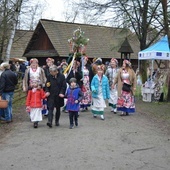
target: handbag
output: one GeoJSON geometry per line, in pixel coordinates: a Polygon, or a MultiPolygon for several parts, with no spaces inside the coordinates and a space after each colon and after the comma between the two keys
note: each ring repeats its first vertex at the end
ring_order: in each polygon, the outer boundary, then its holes
{"type": "Polygon", "coordinates": [[[7,108],[8,104],[8,102],[9,101],[0,99],[0,108],[3,109],[7,108]]]}
{"type": "Polygon", "coordinates": [[[131,85],[126,83],[123,83],[122,90],[128,92],[132,91],[131,90],[131,85]]]}
{"type": "Polygon", "coordinates": [[[119,96],[117,103],[118,106],[123,106],[124,102],[124,99],[120,97],[119,96]]]}

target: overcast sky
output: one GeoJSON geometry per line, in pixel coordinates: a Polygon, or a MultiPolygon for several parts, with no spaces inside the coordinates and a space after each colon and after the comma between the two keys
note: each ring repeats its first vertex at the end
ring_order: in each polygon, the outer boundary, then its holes
{"type": "Polygon", "coordinates": [[[47,2],[46,9],[43,13],[42,18],[45,19],[51,19],[59,21],[64,21],[64,18],[63,13],[65,9],[64,8],[64,1],[66,0],[46,0],[47,2]]]}

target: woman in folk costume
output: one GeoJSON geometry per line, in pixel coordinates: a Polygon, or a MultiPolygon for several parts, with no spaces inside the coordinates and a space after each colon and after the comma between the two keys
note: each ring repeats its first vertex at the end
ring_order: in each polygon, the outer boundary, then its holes
{"type": "Polygon", "coordinates": [[[43,68],[39,67],[38,64],[38,60],[35,58],[34,58],[30,60],[30,67],[27,68],[25,72],[25,74],[23,80],[23,91],[27,92],[31,86],[30,82],[36,80],[38,80],[43,87],[45,87],[46,78],[43,68]]]}
{"type": "Polygon", "coordinates": [[[100,58],[94,58],[93,61],[92,66],[92,70],[94,76],[95,74],[96,76],[97,72],[98,67],[97,66],[102,64],[102,59],[100,58]]]}
{"type": "Polygon", "coordinates": [[[104,114],[104,108],[106,108],[106,105],[105,100],[110,98],[110,94],[109,83],[108,79],[104,74],[105,67],[102,63],[102,65],[97,66],[97,73],[93,78],[91,83],[92,97],[92,105],[91,110],[92,108],[93,117],[96,118],[98,114],[101,118],[103,120],[105,119],[104,114]]]}
{"type": "Polygon", "coordinates": [[[31,122],[35,123],[34,124],[34,128],[37,128],[38,126],[38,122],[41,121],[42,121],[42,99],[46,98],[46,95],[44,91],[39,84],[37,80],[33,80],[32,82],[31,80],[31,85],[32,89],[29,89],[28,92],[26,100],[26,108],[27,112],[31,113],[30,114],[30,116],[31,122]]]}
{"type": "Polygon", "coordinates": [[[116,105],[117,105],[118,94],[117,89],[117,85],[115,85],[115,88],[112,88],[113,83],[116,76],[117,76],[118,70],[119,70],[117,66],[118,66],[118,61],[116,59],[112,58],[110,62],[110,66],[107,69],[105,74],[108,78],[109,79],[110,93],[110,98],[108,102],[109,102],[109,106],[111,106],[112,110],[111,108],[111,112],[114,112],[116,115],[117,109],[116,105]]]}
{"type": "Polygon", "coordinates": [[[91,105],[91,92],[90,87],[91,71],[90,73],[91,68],[90,67],[92,66],[88,65],[87,60],[88,62],[88,58],[87,56],[83,56],[82,61],[82,83],[83,81],[81,89],[83,94],[83,97],[80,103],[81,112],[82,111],[88,110],[88,107],[92,106],[91,105]]]}
{"type": "Polygon", "coordinates": [[[134,113],[135,111],[134,95],[136,88],[136,75],[133,69],[132,69],[130,61],[126,60],[124,60],[123,63],[122,68],[120,68],[118,73],[117,76],[114,81],[113,87],[114,89],[116,83],[118,86],[118,102],[117,107],[118,111],[121,111],[121,115],[123,116],[125,115],[129,115],[130,113],[134,113]]]}

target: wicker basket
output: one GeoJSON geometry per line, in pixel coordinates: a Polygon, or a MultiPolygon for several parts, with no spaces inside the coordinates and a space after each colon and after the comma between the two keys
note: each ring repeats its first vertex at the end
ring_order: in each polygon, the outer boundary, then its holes
{"type": "Polygon", "coordinates": [[[0,100],[0,108],[5,109],[3,108],[7,108],[8,104],[8,101],[6,100],[0,100]]]}

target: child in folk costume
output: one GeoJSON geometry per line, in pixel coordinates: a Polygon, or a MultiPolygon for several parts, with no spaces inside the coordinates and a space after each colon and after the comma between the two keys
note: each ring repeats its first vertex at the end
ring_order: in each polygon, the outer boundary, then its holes
{"type": "Polygon", "coordinates": [[[32,89],[28,90],[28,92],[26,100],[26,109],[30,114],[31,123],[32,121],[34,124],[34,128],[37,128],[38,126],[38,122],[41,121],[42,121],[42,99],[46,98],[46,95],[44,91],[38,83],[38,81],[35,81],[35,80],[31,82],[32,89]]]}
{"type": "Polygon", "coordinates": [[[118,66],[118,61],[114,58],[112,58],[110,62],[110,66],[107,69],[105,74],[108,78],[109,79],[110,93],[110,98],[108,102],[109,102],[109,106],[111,106],[112,110],[111,108],[111,112],[114,112],[116,115],[117,109],[117,105],[116,107],[118,97],[117,86],[114,87],[116,88],[112,88],[113,83],[116,76],[117,76],[118,70],[119,70],[117,66],[118,66]]]}
{"type": "Polygon", "coordinates": [[[105,119],[104,114],[104,108],[106,108],[106,105],[105,100],[110,98],[110,94],[109,83],[108,79],[104,74],[105,66],[102,64],[97,66],[97,73],[93,78],[91,83],[92,97],[92,105],[91,109],[92,109],[93,116],[95,119],[97,115],[101,115],[100,116],[103,121],[105,119]]]}
{"type": "Polygon", "coordinates": [[[77,82],[76,78],[71,78],[70,81],[70,85],[68,89],[67,90],[66,95],[67,99],[66,110],[70,111],[69,112],[70,128],[71,129],[75,128],[74,127],[74,123],[73,123],[75,120],[75,125],[78,126],[78,112],[80,108],[80,102],[82,99],[83,93],[82,95],[81,89],[77,86],[77,82]]]}

